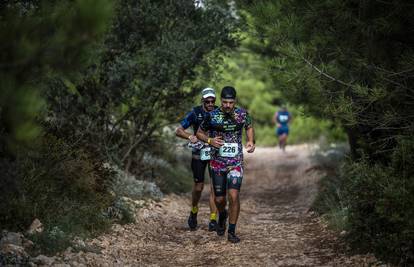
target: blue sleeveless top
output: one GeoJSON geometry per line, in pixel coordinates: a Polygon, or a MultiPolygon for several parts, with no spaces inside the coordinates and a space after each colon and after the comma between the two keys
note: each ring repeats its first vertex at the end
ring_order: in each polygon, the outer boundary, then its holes
{"type": "Polygon", "coordinates": [[[277,122],[281,124],[281,126],[287,127],[288,126],[288,122],[290,117],[290,113],[287,111],[279,111],[276,120],[277,118],[277,122]]]}

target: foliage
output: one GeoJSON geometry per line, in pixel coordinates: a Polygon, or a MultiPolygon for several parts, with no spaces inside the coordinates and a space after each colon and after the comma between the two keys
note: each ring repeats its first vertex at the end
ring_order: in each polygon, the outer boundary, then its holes
{"type": "Polygon", "coordinates": [[[45,229],[42,233],[35,234],[29,237],[34,243],[36,247],[32,248],[34,254],[43,253],[48,255],[52,255],[57,252],[62,251],[71,245],[71,241],[73,238],[73,236],[61,230],[58,226],[56,226],[49,228],[45,229]]]}
{"type": "Polygon", "coordinates": [[[101,161],[82,149],[73,147],[50,135],[45,135],[28,149],[24,149],[29,155],[18,155],[12,166],[16,168],[14,173],[9,173],[0,180],[1,195],[0,210],[0,226],[14,230],[25,231],[34,218],[38,218],[45,226],[46,230],[42,237],[49,237],[47,229],[58,228],[64,233],[66,238],[58,238],[49,240],[51,247],[45,247],[46,251],[54,247],[59,247],[60,242],[65,242],[75,234],[82,235],[89,233],[96,233],[106,229],[110,221],[103,216],[103,211],[114,201],[108,190],[113,173],[103,168],[101,161]]]}
{"type": "Polygon", "coordinates": [[[59,80],[53,82],[47,96],[49,107],[49,115],[58,135],[68,137],[80,142],[101,154],[124,169],[139,175],[148,169],[142,161],[146,151],[158,150],[158,144],[166,125],[176,120],[188,107],[192,95],[195,78],[218,61],[218,52],[225,52],[226,48],[236,45],[233,33],[236,29],[236,25],[226,9],[212,4],[202,8],[196,8],[193,1],[151,1],[147,0],[135,1],[122,0],[117,2],[115,19],[103,45],[100,60],[88,72],[80,83],[72,85],[59,80]]]}
{"type": "Polygon", "coordinates": [[[414,265],[414,212],[412,208],[414,204],[414,173],[411,166],[414,150],[414,144],[412,140],[399,140],[399,145],[394,151],[389,165],[371,164],[365,160],[351,164],[343,170],[343,178],[347,177],[345,184],[346,199],[348,208],[349,234],[348,238],[352,243],[356,244],[366,250],[375,249],[379,255],[401,265],[414,265]]]}
{"type": "Polygon", "coordinates": [[[342,178],[346,180],[339,186],[344,193],[344,198],[349,200],[349,233],[354,245],[374,250],[379,257],[384,257],[403,265],[412,265],[412,219],[404,214],[412,214],[414,206],[410,205],[414,189],[411,185],[412,178],[406,175],[412,171],[412,165],[395,166],[392,162],[410,157],[407,141],[412,137],[414,129],[412,119],[414,115],[412,109],[414,92],[411,86],[414,76],[413,64],[414,60],[414,27],[412,17],[414,6],[410,1],[327,1],[293,1],[289,0],[271,1],[257,1],[241,0],[237,3],[253,17],[252,24],[261,43],[254,50],[270,59],[269,68],[276,86],[291,103],[303,106],[306,113],[318,117],[332,120],[341,124],[348,136],[352,158],[346,165],[342,178]]]}
{"type": "MultiPolygon", "coordinates": [[[[341,128],[335,125],[330,121],[318,119],[311,117],[307,117],[298,112],[298,109],[290,108],[294,119],[290,125],[289,134],[289,144],[297,144],[307,142],[327,142],[331,143],[338,142],[342,142],[346,140],[346,136],[341,128]]],[[[255,128],[256,138],[258,144],[261,145],[273,146],[277,145],[276,128],[268,124],[265,126],[260,126],[255,128]]]]}
{"type": "Polygon", "coordinates": [[[111,169],[114,173],[110,191],[114,196],[115,200],[111,206],[104,212],[105,216],[111,219],[114,219],[122,223],[131,223],[135,221],[136,210],[142,207],[145,202],[145,199],[151,199],[160,200],[163,196],[163,194],[158,186],[153,182],[138,180],[135,176],[123,171],[116,166],[109,166],[109,164],[105,164],[107,168],[111,169]]]}
{"type": "Polygon", "coordinates": [[[91,45],[101,37],[106,28],[106,21],[111,17],[111,2],[107,0],[92,0],[88,1],[56,1],[52,4],[48,4],[44,1],[3,1],[0,5],[0,48],[2,52],[0,58],[0,112],[1,132],[0,143],[12,145],[21,142],[30,142],[40,131],[40,127],[34,122],[38,112],[44,110],[45,104],[41,96],[40,91],[42,84],[48,76],[59,74],[63,77],[68,77],[85,64],[91,52],[91,45]]]}
{"type": "Polygon", "coordinates": [[[318,193],[312,204],[312,209],[320,214],[322,214],[332,228],[338,231],[343,231],[348,229],[348,207],[345,200],[345,192],[344,185],[346,178],[340,175],[341,171],[341,166],[343,166],[346,159],[346,154],[348,150],[346,146],[331,145],[328,147],[321,146],[312,157],[312,161],[317,170],[323,171],[325,174],[318,183],[318,193]]]}
{"type": "MultiPolygon", "coordinates": [[[[0,164],[2,175],[0,182],[0,227],[15,230],[25,230],[34,218],[39,218],[45,226],[44,234],[32,238],[51,249],[60,249],[75,235],[92,234],[106,228],[113,218],[108,215],[108,209],[117,205],[122,209],[124,195],[147,197],[146,192],[137,192],[150,183],[133,181],[132,177],[164,181],[164,190],[179,190],[169,185],[181,186],[180,181],[169,182],[186,171],[175,167],[175,159],[167,156],[163,135],[168,125],[187,109],[199,79],[209,79],[212,69],[221,59],[220,55],[237,44],[237,22],[228,5],[221,1],[206,1],[204,6],[198,8],[192,0],[178,1],[121,0],[55,1],[26,1],[8,1],[0,3],[0,46],[3,52],[0,58],[0,164]],[[124,170],[130,179],[120,182],[113,173],[103,167],[103,161],[124,170]],[[112,195],[112,186],[116,187],[118,195],[112,195]],[[157,160],[166,164],[156,164],[157,160]]],[[[131,215],[124,209],[124,219],[131,215]]]]}
{"type": "Polygon", "coordinates": [[[358,150],[369,151],[369,156],[385,156],[395,145],[395,138],[402,134],[408,136],[412,130],[411,116],[412,90],[407,86],[412,78],[413,48],[411,11],[414,7],[407,1],[385,3],[373,1],[358,3],[351,1],[308,1],[306,5],[299,1],[260,1],[254,4],[247,1],[241,1],[252,16],[257,36],[262,39],[262,45],[257,45],[256,50],[270,58],[270,66],[276,86],[291,103],[303,105],[306,112],[316,116],[340,121],[347,131],[354,156],[358,156],[358,150]],[[399,15],[389,17],[389,12],[399,15]]]}
{"type": "Polygon", "coordinates": [[[151,182],[144,181],[136,179],[134,176],[129,174],[122,171],[116,167],[114,167],[116,174],[114,180],[112,184],[112,189],[117,196],[123,196],[134,199],[142,199],[148,197],[156,199],[161,199],[163,195],[162,193],[155,183],[151,182]]]}
{"type": "Polygon", "coordinates": [[[48,77],[55,75],[66,77],[72,74],[85,63],[89,56],[92,44],[101,37],[105,29],[106,22],[111,16],[111,2],[101,0],[99,1],[58,1],[53,5],[38,1],[16,1],[2,2],[0,9],[0,33],[2,53],[0,67],[0,80],[1,84],[0,99],[0,157],[2,174],[1,183],[2,226],[21,227],[27,226],[33,218],[37,216],[52,223],[53,218],[48,216],[65,215],[64,211],[73,210],[78,203],[74,202],[63,208],[64,200],[70,199],[74,200],[74,194],[79,194],[79,201],[88,201],[98,197],[100,202],[105,197],[102,191],[104,186],[99,179],[105,179],[107,175],[99,172],[95,159],[82,150],[67,145],[63,140],[57,139],[52,135],[40,136],[40,125],[34,121],[45,104],[40,93],[48,77]],[[62,199],[62,203],[50,204],[51,199],[62,199]]]}
{"type": "MultiPolygon", "coordinates": [[[[391,161],[389,165],[371,164],[366,157],[356,162],[349,160],[338,169],[338,159],[333,165],[333,169],[322,167],[328,170],[327,175],[320,181],[319,188],[320,193],[313,204],[314,209],[325,216],[335,229],[348,231],[347,240],[356,247],[365,251],[375,250],[379,258],[383,258],[402,265],[409,265],[413,263],[413,245],[412,241],[414,236],[413,227],[414,223],[412,206],[414,202],[412,193],[414,189],[413,178],[413,171],[409,162],[412,158],[414,146],[413,140],[401,139],[397,148],[391,156],[391,161]]],[[[318,158],[316,162],[322,162],[318,158]]]]}
{"type": "MultiPolygon", "coordinates": [[[[252,117],[254,122],[257,144],[267,146],[272,145],[277,145],[276,131],[272,121],[273,116],[280,106],[287,104],[287,100],[281,93],[281,89],[277,87],[271,77],[271,73],[267,70],[268,59],[260,55],[256,54],[252,47],[257,46],[257,41],[254,40],[252,33],[244,33],[244,38],[239,48],[228,55],[225,59],[224,64],[220,69],[220,79],[215,82],[219,88],[228,84],[232,84],[237,89],[239,105],[247,109],[252,117]]],[[[304,113],[302,107],[288,104],[288,108],[294,118],[291,124],[289,140],[290,144],[315,141],[321,138],[325,138],[332,142],[344,141],[345,137],[342,129],[334,124],[333,122],[316,118],[304,113]]]]}
{"type": "MultiPolygon", "coordinates": [[[[72,233],[80,234],[96,232],[106,228],[108,221],[102,217],[102,210],[113,201],[106,187],[112,175],[101,168],[102,162],[99,155],[93,155],[87,150],[49,133],[44,115],[47,107],[43,94],[48,80],[57,76],[64,80],[74,76],[79,70],[86,66],[93,57],[96,43],[101,39],[107,28],[107,23],[112,17],[112,2],[105,0],[73,1],[54,1],[50,3],[35,0],[31,1],[3,1],[0,5],[0,47],[2,51],[0,58],[0,165],[2,174],[0,180],[0,227],[20,231],[26,230],[34,218],[39,218],[48,230],[58,227],[71,238],[72,233]]],[[[58,243],[65,239],[56,238],[59,240],[50,239],[51,247],[59,247],[58,243]]]]}

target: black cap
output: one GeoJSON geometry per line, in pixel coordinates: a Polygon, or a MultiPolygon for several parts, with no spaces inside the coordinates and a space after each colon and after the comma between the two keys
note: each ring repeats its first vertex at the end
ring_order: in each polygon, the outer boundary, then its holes
{"type": "Polygon", "coordinates": [[[228,86],[226,86],[222,88],[221,94],[221,98],[228,99],[235,99],[236,97],[236,91],[234,87],[228,86]]]}

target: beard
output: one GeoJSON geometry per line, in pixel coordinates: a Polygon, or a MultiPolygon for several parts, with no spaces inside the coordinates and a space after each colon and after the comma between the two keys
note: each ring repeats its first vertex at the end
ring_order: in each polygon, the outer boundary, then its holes
{"type": "Polygon", "coordinates": [[[214,110],[214,105],[208,105],[204,104],[204,109],[208,111],[209,112],[213,110],[214,110]]]}
{"type": "Polygon", "coordinates": [[[230,114],[233,110],[233,108],[223,108],[223,111],[226,113],[230,114]]]}

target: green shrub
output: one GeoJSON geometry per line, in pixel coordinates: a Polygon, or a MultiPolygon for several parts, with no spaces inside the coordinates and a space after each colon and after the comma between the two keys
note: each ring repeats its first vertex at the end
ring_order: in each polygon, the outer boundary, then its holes
{"type": "Polygon", "coordinates": [[[367,157],[357,162],[347,161],[337,173],[334,172],[320,181],[318,195],[312,207],[327,218],[331,226],[339,230],[346,230],[347,234],[346,238],[354,248],[362,252],[374,251],[378,258],[404,266],[414,265],[414,172],[412,165],[414,158],[414,142],[410,140],[400,140],[399,144],[390,157],[388,164],[371,163],[367,157]]]}
{"type": "Polygon", "coordinates": [[[162,155],[162,159],[158,158],[157,160],[151,160],[152,157],[148,158],[147,161],[148,166],[151,166],[151,174],[146,176],[152,178],[160,188],[162,192],[167,193],[185,193],[191,191],[192,186],[193,182],[192,174],[190,166],[191,158],[191,151],[187,149],[177,149],[176,147],[170,146],[170,148],[165,148],[164,154],[162,155]]]}
{"type": "Polygon", "coordinates": [[[65,249],[70,246],[71,246],[71,242],[73,238],[73,236],[63,231],[57,226],[54,226],[46,229],[41,233],[30,236],[30,239],[34,242],[35,246],[33,249],[33,254],[43,253],[46,254],[51,255],[57,252],[65,249]]]}
{"type": "MultiPolygon", "coordinates": [[[[109,226],[110,221],[103,216],[103,211],[114,201],[108,189],[111,181],[112,172],[104,168],[101,161],[93,157],[86,151],[71,146],[51,135],[45,135],[29,148],[21,149],[15,159],[2,160],[10,164],[3,169],[9,172],[6,179],[0,181],[3,194],[0,195],[0,228],[19,231],[25,230],[36,217],[44,224],[46,231],[38,240],[48,239],[50,229],[60,229],[66,235],[84,235],[96,233],[105,229],[109,226]],[[15,167],[14,174],[9,171],[11,166],[15,167]]],[[[50,244],[52,248],[44,248],[46,252],[62,247],[52,239],[42,244],[50,244]]],[[[64,242],[59,237],[57,242],[64,242]]]]}
{"type": "Polygon", "coordinates": [[[256,127],[255,125],[255,134],[256,144],[260,146],[275,146],[278,144],[278,140],[276,135],[275,134],[275,128],[270,126],[260,126],[256,127]]]}
{"type": "Polygon", "coordinates": [[[344,180],[339,174],[339,168],[344,163],[345,155],[349,148],[345,145],[340,145],[336,144],[325,147],[321,144],[321,149],[312,155],[312,162],[318,169],[323,170],[326,174],[318,183],[318,193],[312,205],[312,209],[322,215],[333,229],[340,231],[345,230],[347,226],[348,209],[345,202],[344,193],[344,186],[343,184],[344,180]]]}
{"type": "MultiPolygon", "coordinates": [[[[294,144],[317,141],[322,138],[329,142],[342,142],[346,140],[345,134],[341,128],[328,121],[320,120],[316,119],[312,117],[307,117],[300,115],[294,118],[290,127],[290,131],[289,135],[288,144],[294,144]]],[[[255,125],[255,129],[256,139],[258,145],[267,146],[273,146],[277,145],[278,141],[276,134],[276,127],[267,125],[255,125]]]]}
{"type": "Polygon", "coordinates": [[[297,143],[301,143],[319,140],[321,138],[326,139],[327,142],[343,142],[346,140],[346,136],[342,129],[330,121],[317,119],[313,117],[306,116],[299,114],[298,116],[294,117],[290,127],[289,142],[293,144],[297,143]]]}
{"type": "Polygon", "coordinates": [[[343,177],[346,179],[345,186],[347,201],[349,209],[349,240],[357,247],[367,251],[373,248],[378,257],[389,260],[395,263],[408,266],[414,264],[414,171],[412,167],[412,160],[414,160],[414,141],[402,140],[392,155],[392,160],[388,165],[370,164],[366,159],[354,164],[348,164],[343,173],[343,177]]]}

